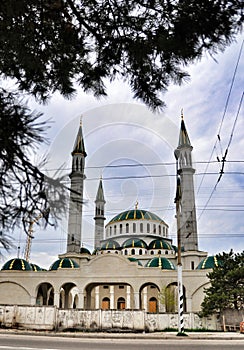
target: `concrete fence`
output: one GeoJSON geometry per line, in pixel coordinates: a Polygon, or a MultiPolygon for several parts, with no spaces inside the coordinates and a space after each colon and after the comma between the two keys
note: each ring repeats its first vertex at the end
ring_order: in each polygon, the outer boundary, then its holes
{"type": "MultiPolygon", "coordinates": [[[[36,330],[60,330],[69,329],[92,330],[107,330],[109,329],[139,331],[147,331],[151,332],[163,330],[167,328],[173,328],[177,329],[178,319],[178,314],[165,314],[167,313],[151,314],[147,313],[143,310],[91,310],[69,309],[59,309],[53,306],[36,306],[0,305],[0,327],[29,329],[36,330]]],[[[216,317],[206,318],[201,319],[197,314],[191,313],[184,313],[184,320],[185,328],[192,329],[200,329],[219,330],[221,327],[216,317]]]]}

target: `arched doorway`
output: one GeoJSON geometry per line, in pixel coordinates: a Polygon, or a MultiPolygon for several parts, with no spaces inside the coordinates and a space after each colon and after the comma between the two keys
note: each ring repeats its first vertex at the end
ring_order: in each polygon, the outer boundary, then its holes
{"type": "Polygon", "coordinates": [[[159,310],[158,295],[159,297],[159,288],[155,283],[151,283],[149,282],[141,286],[140,291],[140,309],[144,309],[147,312],[158,312],[159,310]]]}
{"type": "Polygon", "coordinates": [[[77,308],[78,306],[79,301],[78,294],[78,290],[75,284],[73,283],[66,283],[62,285],[60,289],[60,298],[59,302],[60,308],[66,308],[64,309],[71,308],[77,308]]]}
{"type": "Polygon", "coordinates": [[[156,298],[155,297],[151,297],[149,300],[149,313],[157,313],[158,311],[158,303],[156,298]]]}
{"type": "MultiPolygon", "coordinates": [[[[169,284],[165,290],[165,308],[166,312],[177,312],[178,308],[178,289],[177,282],[172,282],[174,283],[169,284]]],[[[183,304],[184,312],[186,312],[186,293],[184,285],[183,287],[183,304]]]]}
{"type": "Polygon", "coordinates": [[[54,290],[53,286],[49,283],[41,283],[38,288],[37,293],[36,301],[36,305],[45,306],[50,305],[54,305],[54,290]]]}
{"type": "Polygon", "coordinates": [[[120,310],[124,310],[125,308],[125,299],[121,297],[119,299],[118,297],[117,304],[117,309],[120,310]]]}
{"type": "Polygon", "coordinates": [[[110,299],[106,297],[102,299],[102,310],[109,310],[110,308],[110,299]]]}

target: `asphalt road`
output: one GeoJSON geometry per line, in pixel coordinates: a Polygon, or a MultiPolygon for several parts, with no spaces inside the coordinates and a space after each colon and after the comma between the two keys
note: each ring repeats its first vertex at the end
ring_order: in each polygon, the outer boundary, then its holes
{"type": "Polygon", "coordinates": [[[14,335],[10,335],[0,334],[0,350],[36,350],[40,349],[45,350],[64,350],[62,349],[71,350],[114,350],[112,349],[121,350],[143,350],[147,349],[158,350],[170,350],[174,349],[187,350],[206,350],[204,349],[213,350],[244,350],[244,341],[240,340],[228,340],[224,339],[220,340],[207,339],[203,340],[199,339],[189,339],[185,338],[169,339],[117,339],[75,338],[54,337],[44,336],[14,335]]]}

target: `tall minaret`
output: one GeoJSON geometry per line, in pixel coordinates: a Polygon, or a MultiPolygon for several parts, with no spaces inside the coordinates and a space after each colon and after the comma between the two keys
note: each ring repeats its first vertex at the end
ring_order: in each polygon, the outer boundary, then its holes
{"type": "Polygon", "coordinates": [[[81,122],[72,153],[72,171],[69,176],[71,180],[71,184],[70,199],[69,208],[68,231],[67,248],[67,252],[73,252],[80,253],[81,242],[82,220],[83,193],[84,180],[86,177],[84,173],[85,159],[86,155],[82,130],[82,122],[81,122]]]}
{"type": "Polygon", "coordinates": [[[95,226],[94,245],[94,249],[96,249],[100,248],[101,244],[101,240],[105,239],[104,238],[104,220],[105,222],[104,212],[105,204],[106,202],[104,198],[104,194],[102,182],[102,178],[100,180],[96,197],[95,204],[95,216],[94,218],[95,222],[95,226]]]}
{"type": "Polygon", "coordinates": [[[191,153],[193,149],[191,145],[189,137],[187,132],[182,113],[181,118],[181,124],[178,147],[175,151],[175,155],[177,162],[177,172],[180,177],[181,189],[181,214],[180,218],[181,238],[182,245],[185,251],[194,250],[198,250],[198,236],[197,231],[196,210],[195,205],[194,182],[193,177],[195,170],[192,166],[192,160],[191,153]]]}

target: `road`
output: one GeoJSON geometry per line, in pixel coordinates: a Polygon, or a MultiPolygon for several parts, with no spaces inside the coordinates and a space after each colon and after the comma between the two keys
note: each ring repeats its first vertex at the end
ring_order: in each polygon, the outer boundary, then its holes
{"type": "Polygon", "coordinates": [[[17,335],[11,334],[0,334],[0,350],[36,350],[40,349],[45,350],[115,350],[144,350],[148,349],[159,350],[170,350],[175,349],[186,350],[206,350],[204,349],[213,350],[244,350],[244,340],[228,340],[224,339],[220,340],[206,339],[205,340],[197,339],[180,338],[172,339],[117,339],[81,338],[54,337],[44,336],[17,335]]]}

